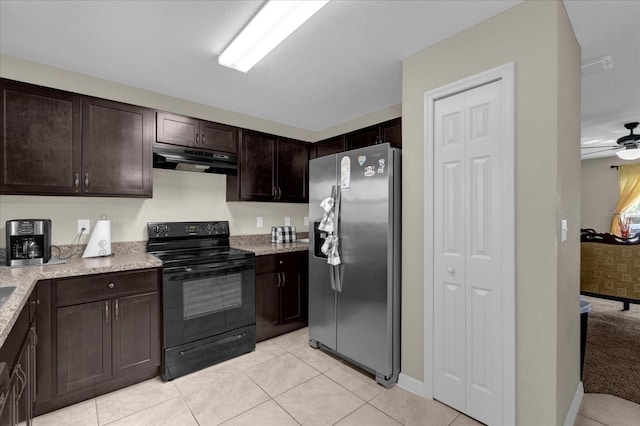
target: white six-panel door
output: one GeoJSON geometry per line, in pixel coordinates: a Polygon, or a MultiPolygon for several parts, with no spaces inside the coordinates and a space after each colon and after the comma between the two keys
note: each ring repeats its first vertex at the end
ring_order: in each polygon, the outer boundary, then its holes
{"type": "Polygon", "coordinates": [[[439,400],[485,423],[502,424],[502,264],[503,260],[501,243],[503,170],[501,162],[501,80],[436,101],[434,115],[434,397],[439,400]]]}

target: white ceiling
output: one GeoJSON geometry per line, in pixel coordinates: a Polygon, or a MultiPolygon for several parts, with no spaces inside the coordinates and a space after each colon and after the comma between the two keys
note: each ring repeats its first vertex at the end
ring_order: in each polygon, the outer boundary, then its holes
{"type": "MultiPolygon", "coordinates": [[[[265,1],[24,1],[0,0],[0,53],[9,55],[313,131],[322,130],[352,119],[401,103],[401,64],[403,59],[515,5],[520,0],[423,1],[333,0],[246,74],[219,66],[216,57],[258,10],[265,1]]],[[[607,55],[612,56],[613,70],[599,71],[592,67],[583,75],[582,116],[582,139],[616,139],[624,133],[623,123],[640,119],[640,1],[564,0],[585,61],[607,55]]]]}

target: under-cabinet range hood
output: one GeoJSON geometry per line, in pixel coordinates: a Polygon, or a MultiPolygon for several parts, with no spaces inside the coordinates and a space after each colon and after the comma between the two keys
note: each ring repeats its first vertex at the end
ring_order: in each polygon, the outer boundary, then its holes
{"type": "Polygon", "coordinates": [[[155,143],[153,146],[153,167],[157,168],[208,173],[229,174],[233,175],[237,174],[237,155],[223,152],[209,151],[200,150],[192,148],[169,145],[167,144],[155,143]]]}

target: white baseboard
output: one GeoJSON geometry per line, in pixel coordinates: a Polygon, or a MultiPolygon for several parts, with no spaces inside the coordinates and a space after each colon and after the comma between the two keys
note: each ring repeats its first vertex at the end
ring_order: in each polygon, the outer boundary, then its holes
{"type": "Polygon", "coordinates": [[[584,395],[584,389],[583,384],[580,380],[579,384],[575,393],[564,423],[564,426],[573,426],[577,417],[583,395],[584,395]]]}
{"type": "Polygon", "coordinates": [[[399,373],[397,385],[404,389],[421,397],[425,397],[424,388],[424,383],[416,379],[402,373],[399,373]]]}

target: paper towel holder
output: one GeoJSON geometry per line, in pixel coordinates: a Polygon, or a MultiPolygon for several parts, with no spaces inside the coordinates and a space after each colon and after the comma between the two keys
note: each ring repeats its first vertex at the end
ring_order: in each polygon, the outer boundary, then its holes
{"type": "Polygon", "coordinates": [[[110,221],[105,213],[103,213],[100,220],[97,221],[92,234],[83,254],[82,258],[107,256],[111,256],[111,232],[110,221]]]}

